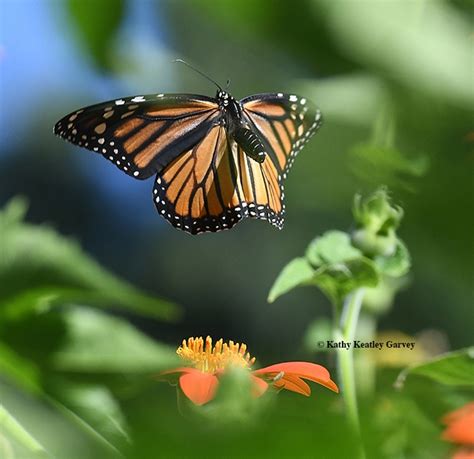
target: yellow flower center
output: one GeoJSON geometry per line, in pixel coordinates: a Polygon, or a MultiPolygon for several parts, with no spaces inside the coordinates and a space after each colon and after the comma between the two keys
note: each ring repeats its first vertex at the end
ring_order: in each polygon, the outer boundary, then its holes
{"type": "Polygon", "coordinates": [[[182,344],[176,351],[181,358],[198,370],[208,373],[215,373],[220,370],[223,370],[232,365],[248,368],[254,364],[255,358],[251,357],[247,350],[246,344],[241,344],[230,341],[224,343],[222,339],[218,340],[213,347],[211,336],[207,336],[204,342],[203,337],[190,338],[183,340],[182,344]]]}

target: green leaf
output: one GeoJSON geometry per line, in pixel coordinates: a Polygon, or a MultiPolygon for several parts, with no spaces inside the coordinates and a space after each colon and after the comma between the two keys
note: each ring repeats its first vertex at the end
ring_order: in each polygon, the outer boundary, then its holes
{"type": "Polygon", "coordinates": [[[363,228],[371,232],[378,234],[385,234],[390,230],[396,230],[400,224],[403,214],[403,209],[393,204],[388,192],[385,187],[381,187],[370,195],[363,197],[359,194],[355,194],[353,206],[353,216],[358,228],[363,228]]]}
{"type": "Polygon", "coordinates": [[[390,384],[390,376],[383,372],[377,374],[378,378],[384,378],[378,390],[383,393],[369,400],[370,408],[366,406],[364,427],[371,437],[369,441],[374,442],[378,445],[377,453],[369,457],[386,458],[414,458],[421,459],[448,458],[449,444],[441,441],[439,420],[444,406],[440,401],[440,394],[429,387],[423,387],[423,393],[416,393],[411,396],[407,393],[394,392],[390,384]],[[429,408],[428,412],[422,405],[425,400],[429,402],[429,408]],[[423,399],[423,395],[427,395],[426,400],[423,399]]]}
{"type": "Polygon", "coordinates": [[[86,420],[69,408],[53,398],[49,398],[48,400],[53,407],[59,412],[79,430],[83,432],[88,438],[96,443],[107,453],[107,457],[123,457],[115,446],[97,430],[92,426],[86,420]]]}
{"type": "Polygon", "coordinates": [[[382,275],[380,280],[376,287],[370,288],[366,288],[365,290],[363,302],[363,307],[365,311],[371,314],[380,315],[386,313],[392,306],[395,295],[398,291],[406,286],[409,281],[406,277],[400,278],[391,277],[384,275],[382,275]]]}
{"type": "Polygon", "coordinates": [[[124,2],[121,0],[103,0],[99,1],[91,0],[68,0],[67,7],[74,29],[82,47],[88,51],[96,64],[100,67],[106,68],[110,66],[109,53],[109,49],[115,37],[116,32],[124,16],[124,2]]]}
{"type": "Polygon", "coordinates": [[[219,379],[219,385],[215,399],[209,404],[201,408],[201,414],[205,415],[208,419],[221,424],[239,422],[249,426],[258,416],[259,411],[266,406],[267,397],[254,397],[251,376],[249,372],[244,369],[236,367],[228,370],[219,379]]]}
{"type": "MultiPolygon", "coordinates": [[[[21,445],[24,449],[30,453],[27,457],[44,458],[50,457],[44,448],[15,418],[4,406],[0,405],[0,432],[3,434],[0,436],[1,440],[5,434],[6,440],[10,439],[15,441],[17,444],[21,445]]],[[[1,447],[0,443],[0,452],[2,452],[1,447]]]]}
{"type": "Polygon", "coordinates": [[[429,160],[427,156],[423,154],[419,154],[407,155],[392,147],[382,147],[369,143],[355,145],[351,151],[353,155],[357,157],[361,163],[366,163],[362,166],[369,169],[374,173],[373,165],[375,164],[382,169],[387,176],[398,173],[410,175],[414,177],[421,177],[427,172],[429,165],[429,160]]]}
{"type": "Polygon", "coordinates": [[[400,373],[395,384],[398,387],[402,387],[406,379],[410,375],[419,375],[427,377],[442,384],[451,386],[474,387],[474,347],[471,347],[444,354],[422,364],[409,367],[400,373]]]}
{"type": "Polygon", "coordinates": [[[363,252],[367,256],[372,258],[378,255],[385,256],[389,256],[396,252],[397,238],[395,230],[398,227],[403,216],[403,209],[397,206],[393,205],[386,189],[382,187],[377,190],[369,196],[363,198],[357,193],[354,199],[353,211],[354,219],[357,225],[351,236],[352,244],[363,252]]]}
{"type": "Polygon", "coordinates": [[[379,281],[379,274],[373,262],[365,257],[361,257],[344,263],[324,266],[318,269],[312,278],[311,283],[319,287],[335,306],[339,306],[347,294],[361,287],[375,287],[379,281]]]}
{"type": "Polygon", "coordinates": [[[176,306],[168,302],[145,295],[126,282],[116,277],[108,272],[83,252],[77,243],[60,235],[52,229],[41,225],[33,225],[20,221],[24,211],[24,204],[18,200],[13,200],[4,210],[0,211],[0,289],[0,315],[12,319],[31,312],[43,311],[54,305],[75,302],[89,302],[95,305],[107,307],[111,306],[120,307],[140,314],[168,320],[175,318],[178,311],[176,306]]]}
{"type": "Polygon", "coordinates": [[[0,342],[0,376],[6,376],[12,381],[24,390],[36,394],[41,392],[40,375],[38,370],[33,363],[16,354],[13,350],[6,345],[0,342]]]}
{"type": "MultiPolygon", "coordinates": [[[[278,297],[299,286],[314,285],[321,289],[334,305],[339,305],[342,301],[344,296],[356,289],[360,287],[372,287],[376,286],[379,280],[379,275],[374,263],[371,260],[364,257],[360,257],[343,263],[326,264],[315,270],[311,266],[305,258],[297,258],[291,261],[282,271],[277,278],[272,287],[267,300],[272,303],[278,297]]],[[[333,255],[336,259],[337,252],[333,255]]]]}
{"type": "Polygon", "coordinates": [[[427,154],[419,152],[403,152],[393,146],[389,147],[377,145],[370,143],[364,143],[353,146],[350,150],[349,164],[355,175],[367,182],[376,186],[381,183],[389,184],[392,187],[396,187],[410,191],[414,191],[414,186],[415,180],[425,175],[429,168],[430,160],[427,154]]]}
{"type": "Polygon", "coordinates": [[[388,256],[376,256],[374,260],[380,271],[388,276],[395,277],[400,277],[406,274],[409,270],[411,265],[411,261],[410,256],[408,250],[402,241],[398,239],[396,249],[392,255],[388,256]]]}
{"type": "Polygon", "coordinates": [[[51,363],[56,370],[77,372],[98,373],[152,373],[176,366],[177,360],[175,352],[167,346],[157,343],[140,332],[127,322],[123,320],[89,308],[81,307],[71,307],[64,311],[64,317],[67,331],[62,347],[51,357],[51,363]]]}
{"type": "MultiPolygon", "coordinates": [[[[20,196],[16,196],[7,203],[2,211],[0,211],[0,226],[1,234],[11,225],[17,224],[24,219],[27,212],[28,206],[27,200],[20,196]]],[[[0,263],[2,260],[0,258],[0,263]]]]}
{"type": "MultiPolygon", "coordinates": [[[[28,433],[39,441],[52,458],[82,459],[87,457],[104,459],[114,457],[121,457],[116,448],[96,430],[83,419],[55,399],[46,395],[39,397],[20,393],[8,384],[3,384],[0,378],[0,391],[2,403],[28,433]]],[[[13,441],[14,459],[31,459],[45,456],[28,454],[24,447],[19,447],[19,441],[13,441]]],[[[5,431],[0,421],[0,438],[5,431]]],[[[1,437],[0,440],[0,457],[4,458],[1,454],[1,437]]],[[[11,457],[6,455],[5,459],[11,457]]]]}
{"type": "Polygon", "coordinates": [[[283,294],[299,286],[308,285],[315,285],[321,289],[333,304],[337,305],[341,303],[344,296],[359,287],[375,287],[379,280],[379,275],[375,265],[371,260],[362,256],[360,251],[351,245],[349,235],[340,231],[331,231],[312,241],[306,252],[306,258],[297,258],[291,261],[282,271],[274,283],[269,294],[268,301],[271,302],[283,294]]]}
{"type": "Polygon", "coordinates": [[[119,449],[129,442],[130,440],[126,431],[125,420],[119,405],[110,392],[106,387],[98,385],[74,383],[66,379],[61,385],[56,382],[54,389],[54,398],[78,416],[109,442],[119,449]]]}
{"type": "Polygon", "coordinates": [[[296,258],[287,264],[280,273],[271,288],[268,296],[268,300],[270,303],[274,301],[282,295],[301,285],[308,285],[314,274],[314,270],[305,258],[296,258]]]}
{"type": "Polygon", "coordinates": [[[313,240],[308,247],[306,253],[306,257],[311,264],[316,267],[326,263],[339,263],[359,257],[363,254],[360,251],[351,245],[351,241],[349,235],[344,232],[335,230],[326,232],[324,235],[313,240]]]}
{"type": "Polygon", "coordinates": [[[216,394],[212,401],[202,406],[197,406],[185,398],[181,390],[178,391],[178,396],[180,411],[188,417],[194,417],[197,422],[210,422],[216,425],[229,427],[232,429],[239,425],[245,425],[247,429],[252,423],[258,422],[259,416],[264,409],[268,407],[270,402],[273,400],[271,387],[262,397],[255,397],[252,378],[250,372],[246,369],[237,367],[233,367],[225,371],[219,378],[219,383],[216,394]]]}

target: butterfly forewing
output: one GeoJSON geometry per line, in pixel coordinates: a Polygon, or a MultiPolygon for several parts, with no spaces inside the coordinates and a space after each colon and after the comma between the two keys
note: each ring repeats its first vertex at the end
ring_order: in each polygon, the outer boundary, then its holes
{"type": "Polygon", "coordinates": [[[66,116],[57,123],[54,129],[55,133],[70,142],[101,154],[129,175],[141,179],[147,178],[160,171],[178,156],[203,139],[221,115],[214,99],[203,96],[179,94],[175,95],[159,95],[138,96],[111,101],[81,109],[66,116]]]}

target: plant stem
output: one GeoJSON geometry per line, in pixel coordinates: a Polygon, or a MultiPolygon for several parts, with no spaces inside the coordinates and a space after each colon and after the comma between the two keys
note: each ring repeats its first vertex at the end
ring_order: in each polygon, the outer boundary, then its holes
{"type": "MultiPolygon", "coordinates": [[[[375,362],[372,353],[367,352],[357,354],[357,359],[354,360],[355,370],[355,378],[358,397],[367,397],[374,393],[376,376],[375,369],[375,362]]],[[[377,322],[376,317],[372,314],[366,314],[362,313],[359,317],[357,329],[357,338],[367,342],[374,341],[377,327],[377,322]]]]}
{"type": "MultiPolygon", "coordinates": [[[[342,393],[349,421],[356,435],[360,438],[360,426],[357,403],[357,399],[355,383],[353,344],[358,320],[364,294],[364,289],[360,288],[347,295],[344,302],[339,329],[336,330],[336,340],[351,344],[349,348],[338,348],[338,367],[340,378],[342,385],[342,393]]],[[[365,457],[363,449],[362,442],[360,442],[360,447],[359,456],[361,459],[365,457]]]]}

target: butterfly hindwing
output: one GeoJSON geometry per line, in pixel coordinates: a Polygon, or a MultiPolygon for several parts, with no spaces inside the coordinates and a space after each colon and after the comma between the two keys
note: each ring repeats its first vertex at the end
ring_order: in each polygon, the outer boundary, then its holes
{"type": "Polygon", "coordinates": [[[279,184],[275,171],[267,157],[262,163],[260,163],[250,158],[239,145],[233,144],[233,150],[234,156],[238,171],[238,180],[243,198],[243,202],[242,207],[244,216],[253,218],[266,220],[281,230],[283,223],[283,209],[279,184]]]}
{"type": "Polygon", "coordinates": [[[225,127],[216,124],[199,143],[178,157],[163,170],[156,178],[154,190],[154,199],[158,212],[162,215],[174,226],[194,234],[209,231],[216,231],[233,227],[243,216],[241,212],[242,194],[240,187],[236,167],[229,146],[229,140],[225,127]]]}
{"type": "Polygon", "coordinates": [[[111,101],[92,106],[73,112],[62,119],[55,125],[54,132],[61,137],[75,144],[101,154],[130,176],[140,179],[145,179],[161,170],[180,154],[202,139],[219,117],[218,106],[214,99],[203,96],[181,94],[159,95],[138,96],[111,101]]]}
{"type": "Polygon", "coordinates": [[[248,157],[238,144],[230,137],[224,126],[216,125],[211,129],[203,140],[193,148],[182,154],[166,167],[156,178],[154,190],[154,199],[158,212],[174,226],[194,234],[205,232],[213,232],[231,228],[243,218],[249,217],[267,220],[280,229],[283,223],[283,208],[278,180],[275,170],[267,160],[261,164],[248,157]]]}

